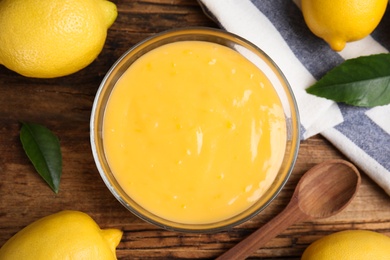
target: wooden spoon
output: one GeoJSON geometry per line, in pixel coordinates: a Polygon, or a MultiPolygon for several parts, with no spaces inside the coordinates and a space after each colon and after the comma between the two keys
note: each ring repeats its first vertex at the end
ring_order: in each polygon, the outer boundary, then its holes
{"type": "Polygon", "coordinates": [[[343,160],[330,160],[317,165],[304,174],[298,183],[291,200],[284,210],[269,222],[232,248],[218,258],[218,260],[231,259],[244,259],[249,256],[255,251],[267,242],[285,230],[291,225],[298,222],[312,219],[325,218],[332,216],[340,212],[349,204],[356,194],[361,181],[359,172],[353,164],[343,160]]]}

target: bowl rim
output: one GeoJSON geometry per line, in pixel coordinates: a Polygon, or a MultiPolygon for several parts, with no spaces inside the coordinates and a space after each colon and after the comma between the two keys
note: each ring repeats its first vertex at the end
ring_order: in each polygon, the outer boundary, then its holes
{"type": "MultiPolygon", "coordinates": [[[[121,55],[106,73],[96,93],[92,107],[90,119],[90,141],[93,158],[98,171],[106,186],[114,196],[126,209],[139,218],[154,225],[170,231],[190,233],[213,233],[227,230],[243,223],[254,217],[266,208],[279,194],[289,179],[295,165],[298,155],[300,143],[300,120],[298,106],[292,89],[287,79],[281,70],[271,57],[266,54],[263,50],[248,40],[236,34],[220,29],[205,27],[182,27],[163,31],[150,36],[135,44],[121,55]],[[290,163],[284,171],[286,172],[275,191],[269,197],[264,204],[258,207],[249,214],[242,218],[237,218],[246,211],[240,213],[228,219],[237,219],[228,224],[219,226],[215,223],[207,224],[185,224],[163,219],[165,223],[170,223],[174,225],[164,224],[159,221],[163,218],[148,212],[149,216],[142,213],[124,199],[122,195],[118,193],[118,187],[121,188],[118,182],[116,189],[110,181],[100,159],[97,143],[98,135],[97,123],[99,114],[99,105],[101,102],[101,96],[104,90],[109,86],[107,83],[119,67],[125,61],[128,56],[139,49],[143,49],[143,45],[154,42],[157,43],[163,39],[179,35],[184,36],[199,34],[199,33],[218,38],[231,40],[232,39],[240,44],[245,44],[262,56],[278,75],[284,86],[286,95],[289,100],[290,113],[293,120],[291,120],[293,135],[291,141],[291,147],[288,158],[284,154],[284,159],[290,163]],[[150,215],[156,217],[157,220],[153,219],[150,215]]],[[[115,79],[119,79],[122,73],[115,79]]],[[[110,91],[114,88],[113,86],[110,91]]],[[[225,222],[226,220],[220,221],[225,222]]]]}

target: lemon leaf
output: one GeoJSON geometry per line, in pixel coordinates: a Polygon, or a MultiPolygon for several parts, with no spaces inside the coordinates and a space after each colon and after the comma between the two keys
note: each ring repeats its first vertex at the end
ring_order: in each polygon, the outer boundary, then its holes
{"type": "Polygon", "coordinates": [[[61,175],[62,173],[62,157],[59,140],[51,131],[42,125],[30,123],[22,123],[20,134],[20,138],[25,152],[37,171],[55,193],[58,193],[61,175]]]}
{"type": "Polygon", "coordinates": [[[314,95],[355,106],[367,107],[371,107],[390,104],[390,53],[366,56],[362,56],[357,58],[344,61],[343,63],[329,71],[327,74],[313,85],[306,89],[307,92],[314,95]]]}

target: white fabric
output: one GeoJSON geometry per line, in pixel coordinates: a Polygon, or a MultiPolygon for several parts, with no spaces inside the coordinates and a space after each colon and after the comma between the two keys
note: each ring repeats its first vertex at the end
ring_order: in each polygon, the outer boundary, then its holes
{"type": "MultiPolygon", "coordinates": [[[[307,94],[305,90],[328,71],[345,60],[360,56],[381,53],[387,53],[390,46],[389,33],[390,19],[382,20],[380,26],[387,29],[377,30],[374,37],[369,36],[359,41],[347,44],[344,50],[338,53],[331,50],[328,45],[309,31],[300,12],[300,0],[274,0],[270,1],[258,0],[200,0],[201,4],[208,10],[224,29],[245,38],[255,44],[270,56],[280,68],[289,82],[294,92],[299,108],[301,123],[304,130],[303,139],[307,139],[316,134],[320,133],[331,142],[353,162],[358,166],[390,195],[390,106],[385,106],[368,109],[337,104],[332,101],[307,94]],[[377,41],[384,38],[383,42],[377,41]]],[[[384,17],[390,16],[388,9],[384,17]]]]}

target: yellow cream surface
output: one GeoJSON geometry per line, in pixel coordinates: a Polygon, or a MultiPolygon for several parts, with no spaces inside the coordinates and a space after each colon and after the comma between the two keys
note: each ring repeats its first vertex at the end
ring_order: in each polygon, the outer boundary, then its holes
{"type": "Polygon", "coordinates": [[[175,222],[191,224],[209,223],[226,219],[240,213],[255,203],[273,182],[283,159],[286,143],[286,124],[281,103],[270,82],[258,68],[238,53],[226,47],[212,43],[197,41],[185,41],[165,45],[157,48],[143,56],[130,66],[114,87],[106,108],[103,123],[103,143],[108,163],[120,185],[130,197],[146,209],[159,216],[175,222]]]}

